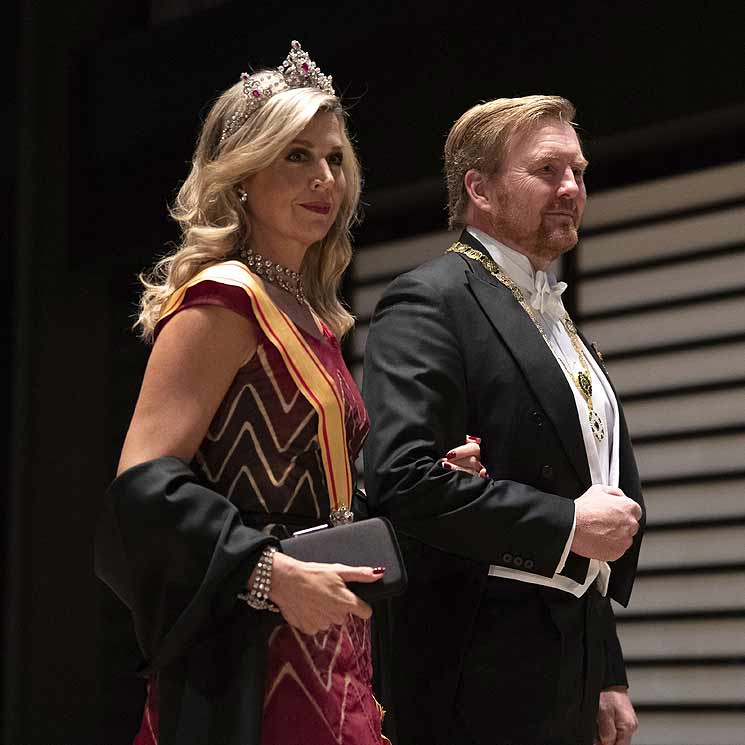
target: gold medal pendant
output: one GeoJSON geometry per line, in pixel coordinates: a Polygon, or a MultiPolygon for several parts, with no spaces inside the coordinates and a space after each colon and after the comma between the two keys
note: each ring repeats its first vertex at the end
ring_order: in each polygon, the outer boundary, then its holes
{"type": "Polygon", "coordinates": [[[577,382],[579,389],[583,396],[588,407],[588,417],[592,432],[595,437],[598,441],[602,441],[605,436],[605,429],[603,421],[599,414],[592,408],[592,390],[593,390],[591,377],[586,372],[582,371],[577,374],[577,382]]]}
{"type": "Polygon", "coordinates": [[[598,441],[602,441],[605,436],[605,429],[604,424],[601,418],[594,409],[590,408],[589,410],[588,417],[593,434],[598,441]]]}
{"type": "Polygon", "coordinates": [[[592,382],[590,376],[583,371],[578,373],[577,377],[579,384],[580,389],[582,393],[586,400],[592,398],[592,382]]]}

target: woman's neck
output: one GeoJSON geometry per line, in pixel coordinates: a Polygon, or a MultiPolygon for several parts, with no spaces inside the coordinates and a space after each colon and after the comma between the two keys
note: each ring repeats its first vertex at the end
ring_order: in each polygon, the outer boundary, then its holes
{"type": "Polygon", "coordinates": [[[304,257],[308,247],[300,243],[285,240],[281,238],[273,240],[259,235],[251,235],[246,243],[247,247],[260,256],[295,272],[299,272],[304,257]]]}

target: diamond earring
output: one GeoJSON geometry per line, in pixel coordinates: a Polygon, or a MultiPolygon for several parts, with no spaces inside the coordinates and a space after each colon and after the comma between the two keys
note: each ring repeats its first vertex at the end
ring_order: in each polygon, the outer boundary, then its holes
{"type": "Polygon", "coordinates": [[[239,199],[241,203],[245,203],[247,200],[248,196],[246,191],[242,187],[238,187],[237,192],[239,196],[239,199]]]}

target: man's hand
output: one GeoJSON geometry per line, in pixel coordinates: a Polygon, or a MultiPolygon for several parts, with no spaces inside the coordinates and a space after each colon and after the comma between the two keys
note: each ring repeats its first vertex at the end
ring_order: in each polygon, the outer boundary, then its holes
{"type": "Polygon", "coordinates": [[[614,686],[601,691],[597,719],[597,733],[593,745],[630,745],[632,737],[638,726],[638,721],[626,687],[622,686],[614,686]]]}
{"type": "Polygon", "coordinates": [[[639,520],[642,514],[640,506],[624,494],[620,489],[602,485],[594,485],[575,501],[576,517],[575,533],[571,546],[572,551],[581,556],[607,561],[619,559],[631,545],[634,535],[639,531],[639,520]]]}

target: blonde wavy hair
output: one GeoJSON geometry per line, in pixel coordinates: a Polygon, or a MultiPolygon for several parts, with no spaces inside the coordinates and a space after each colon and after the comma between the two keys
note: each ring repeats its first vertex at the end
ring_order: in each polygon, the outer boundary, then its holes
{"type": "Polygon", "coordinates": [[[454,124],[447,138],[444,154],[444,166],[448,195],[449,228],[465,227],[464,216],[470,199],[464,183],[466,171],[474,169],[487,176],[495,174],[499,168],[513,137],[530,129],[543,119],[559,119],[574,126],[575,106],[568,100],[560,96],[533,95],[524,97],[495,99],[477,105],[466,111],[454,124]]]}
{"type": "MultiPolygon", "coordinates": [[[[342,169],[346,178],[346,189],[336,220],[326,236],[307,250],[300,269],[305,295],[312,307],[338,337],[353,327],[354,319],[338,299],[339,284],[352,256],[350,229],[356,220],[361,187],[360,167],[346,129],[346,116],[338,98],[314,88],[287,89],[273,95],[267,102],[251,113],[246,121],[221,142],[221,136],[229,118],[244,106],[243,82],[239,82],[224,92],[213,105],[202,127],[188,176],[178,193],[170,213],[180,226],[182,238],[176,250],[158,261],[150,272],[139,275],[144,288],[140,301],[139,315],[135,323],[145,341],[151,343],[163,306],[174,291],[207,266],[237,257],[240,248],[251,232],[248,216],[237,195],[237,186],[247,178],[272,164],[319,112],[332,112],[338,116],[342,133],[342,169]]],[[[277,75],[272,71],[258,71],[255,76],[277,75]]]]}

